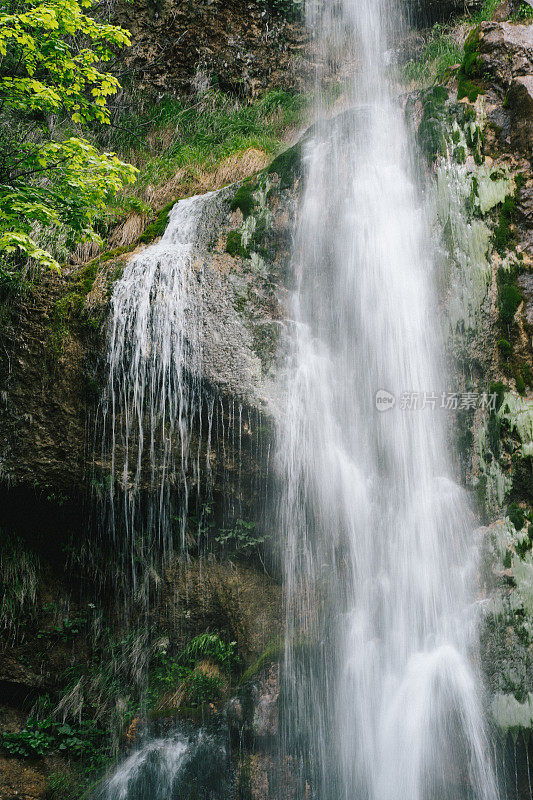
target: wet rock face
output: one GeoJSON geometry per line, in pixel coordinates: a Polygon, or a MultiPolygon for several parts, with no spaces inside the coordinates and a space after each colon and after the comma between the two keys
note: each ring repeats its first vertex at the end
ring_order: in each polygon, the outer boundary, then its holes
{"type": "Polygon", "coordinates": [[[516,78],[531,76],[533,72],[533,25],[519,25],[508,22],[485,22],[479,27],[478,50],[483,67],[502,91],[507,91],[516,78]]]}
{"type": "Polygon", "coordinates": [[[431,25],[438,21],[444,21],[449,19],[455,15],[459,15],[469,11],[474,11],[482,7],[482,0],[408,0],[407,5],[409,15],[417,24],[424,25],[431,25]]]}
{"type": "MultiPolygon", "coordinates": [[[[76,275],[47,278],[30,299],[22,298],[0,331],[0,482],[39,487],[71,495],[82,490],[92,467],[95,411],[105,377],[105,327],[113,275],[122,265],[110,261],[97,267],[93,290],[83,298],[76,296],[76,310],[63,315],[62,310],[76,282],[76,275]]],[[[269,413],[275,404],[274,389],[278,345],[283,326],[286,277],[295,204],[294,184],[297,179],[293,169],[284,183],[276,173],[259,173],[249,186],[251,210],[246,217],[233,201],[239,185],[217,192],[195,259],[197,302],[204,310],[201,329],[202,368],[201,381],[224,400],[269,413]],[[241,243],[236,249],[230,246],[231,237],[241,243]]]]}
{"type": "Polygon", "coordinates": [[[56,491],[71,491],[80,485],[84,469],[85,410],[87,395],[84,348],[77,333],[64,338],[56,323],[57,308],[61,297],[68,292],[68,282],[59,287],[57,279],[45,277],[30,298],[24,297],[12,307],[0,330],[0,483],[26,483],[39,489],[54,486],[56,491]]]}
{"type": "Polygon", "coordinates": [[[508,97],[511,109],[511,136],[516,148],[529,157],[533,156],[533,73],[525,76],[519,76],[512,81],[508,97]]]}
{"type": "Polygon", "coordinates": [[[525,243],[531,244],[533,240],[533,182],[528,176],[530,172],[530,161],[533,155],[533,25],[520,25],[507,22],[488,22],[480,25],[471,38],[472,55],[476,60],[475,70],[482,80],[482,88],[485,94],[485,110],[487,118],[486,139],[489,151],[493,150],[495,155],[507,154],[517,161],[523,160],[523,172],[527,179],[517,198],[517,205],[525,243]]]}
{"type": "Polygon", "coordinates": [[[128,68],[134,70],[136,87],[146,87],[156,91],[190,91],[199,75],[207,77],[223,90],[251,96],[268,88],[294,89],[306,72],[304,53],[308,37],[301,23],[270,12],[266,4],[241,0],[219,0],[184,2],[177,0],[165,0],[155,3],[151,0],[132,3],[120,0],[115,7],[115,20],[132,33],[133,47],[126,57],[128,68]]]}

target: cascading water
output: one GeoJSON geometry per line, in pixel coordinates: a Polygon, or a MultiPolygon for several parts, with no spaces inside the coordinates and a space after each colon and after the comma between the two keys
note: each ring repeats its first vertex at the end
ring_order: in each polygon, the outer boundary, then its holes
{"type": "Polygon", "coordinates": [[[286,542],[285,593],[287,612],[285,753],[298,756],[303,796],[335,800],[425,800],[456,797],[495,800],[497,791],[489,758],[476,664],[475,557],[471,514],[464,493],[452,482],[440,396],[448,387],[440,351],[431,251],[422,199],[418,197],[404,116],[387,82],[385,53],[397,23],[396,10],[388,0],[344,0],[308,4],[308,19],[322,48],[322,63],[356,63],[358,72],[347,90],[347,102],[353,109],[328,122],[318,122],[307,150],[308,175],[295,246],[294,336],[288,371],[287,409],[280,422],[278,459],[281,480],[280,523],[286,542]],[[412,408],[416,395],[426,408],[412,408]]]}
{"type": "Polygon", "coordinates": [[[101,786],[95,796],[95,800],[178,800],[195,797],[199,800],[210,800],[221,797],[226,789],[229,778],[228,743],[224,733],[216,729],[201,729],[195,732],[188,730],[185,724],[178,730],[164,738],[153,738],[141,743],[137,748],[101,786]]]}
{"type": "MultiPolygon", "coordinates": [[[[195,288],[194,254],[204,232],[203,221],[211,214],[215,192],[182,200],[171,210],[167,228],[161,240],[130,260],[113,291],[108,338],[108,379],[101,406],[102,464],[109,470],[108,489],[103,494],[103,527],[121,533],[120,549],[132,559],[132,568],[137,557],[136,542],[142,541],[145,548],[155,541],[159,550],[169,546],[173,531],[176,527],[184,540],[187,511],[188,473],[190,461],[198,457],[197,472],[200,468],[198,453],[190,450],[194,424],[200,424],[203,398],[200,382],[202,307],[202,293],[195,288]]],[[[212,401],[208,423],[212,424],[212,401]]]]}

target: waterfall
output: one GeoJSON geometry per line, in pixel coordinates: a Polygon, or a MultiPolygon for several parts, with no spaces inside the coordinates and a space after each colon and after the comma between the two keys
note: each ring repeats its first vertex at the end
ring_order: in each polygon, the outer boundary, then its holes
{"type": "MultiPolygon", "coordinates": [[[[99,411],[99,433],[102,442],[101,461],[109,475],[102,499],[103,527],[111,531],[121,552],[130,560],[133,574],[139,541],[147,552],[153,543],[160,551],[170,546],[173,535],[183,543],[188,505],[188,475],[190,463],[198,454],[191,446],[195,424],[200,426],[202,407],[201,374],[203,295],[193,285],[199,281],[194,268],[194,256],[205,233],[204,221],[213,213],[216,192],[181,200],[171,210],[166,230],[161,239],[132,258],[114,287],[111,303],[107,351],[107,382],[99,411]]],[[[211,402],[208,423],[211,427],[213,407],[211,402]]]]}
{"type": "Polygon", "coordinates": [[[214,726],[197,731],[189,730],[185,723],[180,728],[164,738],[150,738],[140,744],[134,751],[100,787],[95,795],[95,800],[167,800],[195,797],[199,800],[214,800],[228,791],[229,779],[228,744],[226,735],[214,726]]]}
{"type": "Polygon", "coordinates": [[[497,794],[483,714],[477,655],[475,594],[477,563],[473,516],[464,492],[454,483],[441,398],[448,388],[434,287],[435,277],[424,197],[416,183],[415,158],[401,110],[388,81],[387,53],[401,24],[390,0],[340,0],[336,2],[308,2],[308,20],[314,32],[321,65],[316,85],[328,84],[329,70],[353,64],[343,100],[350,110],[326,122],[318,120],[306,153],[307,178],[294,251],[294,290],[291,309],[292,346],[288,361],[287,404],[279,424],[278,464],[280,479],[279,523],[286,545],[285,573],[286,633],[285,678],[286,702],[285,751],[301,771],[301,796],[330,800],[428,800],[441,797],[495,800],[497,794]]]}

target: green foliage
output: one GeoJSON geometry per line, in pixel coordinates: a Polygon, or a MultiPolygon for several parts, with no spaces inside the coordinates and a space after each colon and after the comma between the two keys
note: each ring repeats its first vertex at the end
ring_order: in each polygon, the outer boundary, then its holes
{"type": "Polygon", "coordinates": [[[102,747],[105,732],[98,729],[93,721],[83,721],[74,726],[65,723],[55,722],[50,719],[40,720],[29,719],[23,729],[16,733],[4,733],[0,735],[0,745],[8,755],[26,758],[42,756],[55,752],[64,753],[72,758],[91,757],[102,747]]]}
{"type": "MultiPolygon", "coordinates": [[[[140,169],[137,182],[132,190],[140,201],[150,202],[154,186],[162,186],[180,171],[183,188],[179,196],[184,196],[190,188],[194,190],[199,175],[216,168],[223,160],[252,148],[274,155],[280,151],[287,129],[302,122],[308,105],[308,97],[276,89],[255,100],[245,100],[229,97],[212,86],[195,100],[172,98],[165,98],[146,112],[130,115],[126,124],[102,130],[100,136],[101,143],[114,149],[140,169]]],[[[109,204],[108,215],[115,220],[128,211],[131,194],[122,194],[109,204]]]]}
{"type": "Polygon", "coordinates": [[[514,197],[510,196],[505,199],[501,207],[498,224],[494,232],[493,241],[496,251],[503,257],[508,249],[514,244],[514,235],[512,231],[512,226],[516,210],[516,201],[514,197]]]}
{"type": "Polygon", "coordinates": [[[100,71],[98,66],[112,57],[114,49],[129,43],[128,33],[115,26],[97,22],[83,12],[92,7],[92,0],[49,0],[39,3],[34,0],[20,0],[16,3],[0,3],[0,214],[0,253],[3,259],[0,270],[8,275],[16,274],[27,258],[43,267],[59,270],[59,264],[50,251],[39,244],[39,231],[65,229],[68,247],[78,240],[98,239],[93,224],[111,194],[136,178],[134,168],[118,159],[113,153],[101,153],[85,139],[74,136],[57,136],[57,119],[70,119],[75,126],[109,122],[107,99],[119,89],[118,81],[109,73],[100,71]]]}
{"type": "Polygon", "coordinates": [[[45,793],[45,800],[79,800],[79,784],[74,779],[72,775],[61,772],[55,772],[50,774],[47,781],[47,785],[45,793]]]}
{"type": "Polygon", "coordinates": [[[219,635],[208,631],[194,638],[180,656],[180,661],[190,667],[202,660],[206,660],[211,661],[222,667],[225,671],[229,671],[240,662],[236,649],[236,642],[234,641],[227,644],[221,639],[219,635]]]}
{"type": "Polygon", "coordinates": [[[223,682],[220,675],[216,675],[206,674],[199,671],[191,673],[187,681],[187,700],[189,705],[193,708],[199,707],[207,703],[213,702],[216,703],[221,699],[223,691],[223,682]]]}
{"type": "Polygon", "coordinates": [[[458,74],[458,99],[466,98],[473,103],[477,98],[479,94],[483,92],[482,80],[484,72],[484,66],[479,54],[478,49],[480,38],[480,32],[477,26],[470,34],[467,39],[464,46],[464,56],[458,74]]]}
{"type": "Polygon", "coordinates": [[[501,0],[484,0],[481,7],[478,11],[473,14],[472,18],[475,22],[479,23],[479,22],[491,20],[496,10],[501,3],[501,0]]]}
{"type": "Polygon", "coordinates": [[[255,532],[255,523],[246,521],[241,519],[237,519],[233,528],[227,529],[222,529],[214,539],[219,544],[230,547],[233,551],[246,553],[264,543],[267,538],[263,535],[257,535],[255,532]]]}
{"type": "Polygon", "coordinates": [[[76,617],[71,619],[66,617],[62,619],[61,623],[55,625],[49,629],[45,630],[40,630],[37,634],[37,638],[52,641],[60,641],[65,642],[72,641],[83,629],[87,623],[87,614],[81,614],[76,617]]]}
{"type": "Polygon", "coordinates": [[[433,26],[429,34],[428,40],[418,57],[407,62],[404,66],[402,72],[402,78],[405,83],[415,82],[420,86],[429,86],[443,79],[451,67],[461,62],[463,53],[459,44],[454,40],[449,26],[438,23],[433,26]]]}
{"type": "Polygon", "coordinates": [[[512,16],[512,18],[520,22],[523,22],[528,20],[533,19],[533,8],[529,4],[525,2],[521,2],[516,12],[512,16]]]}
{"type": "Polygon", "coordinates": [[[0,626],[12,635],[16,633],[18,626],[33,617],[36,605],[38,577],[40,570],[39,558],[26,547],[20,539],[0,529],[0,626]]]}
{"type": "Polygon", "coordinates": [[[304,7],[304,0],[257,0],[260,4],[265,6],[272,11],[277,13],[291,20],[296,20],[302,18],[304,7]]]}

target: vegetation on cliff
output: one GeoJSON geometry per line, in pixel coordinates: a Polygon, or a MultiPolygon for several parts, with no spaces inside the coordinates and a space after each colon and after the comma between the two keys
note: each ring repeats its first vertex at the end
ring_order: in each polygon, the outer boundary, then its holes
{"type": "Polygon", "coordinates": [[[15,280],[25,260],[30,259],[40,266],[59,269],[55,239],[63,237],[67,247],[72,247],[77,240],[99,237],[94,227],[97,216],[110,195],[135,178],[135,170],[111,153],[101,153],[79,134],[91,123],[109,123],[107,99],[119,90],[118,80],[108,72],[102,72],[100,65],[112,57],[114,49],[129,44],[127,32],[115,26],[98,22],[83,12],[91,7],[91,0],[51,0],[42,4],[29,0],[2,2],[0,12],[0,145],[2,154],[0,164],[0,269],[3,282],[15,280]]]}

